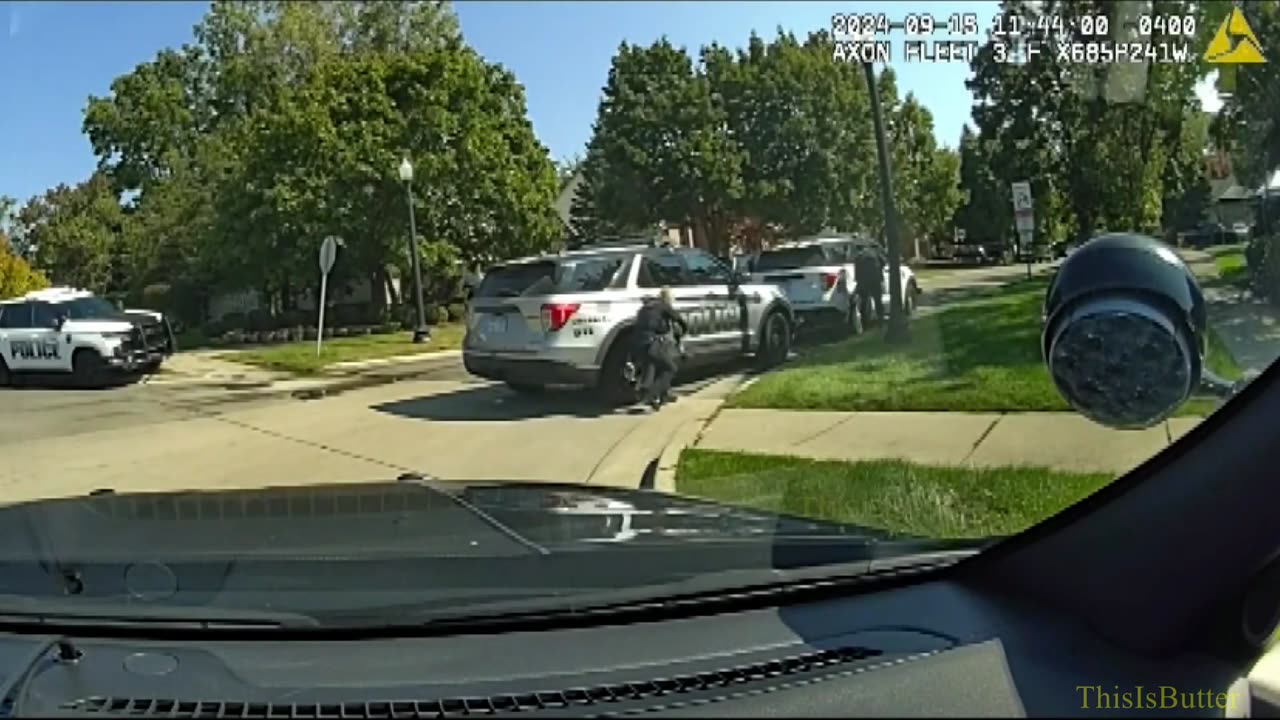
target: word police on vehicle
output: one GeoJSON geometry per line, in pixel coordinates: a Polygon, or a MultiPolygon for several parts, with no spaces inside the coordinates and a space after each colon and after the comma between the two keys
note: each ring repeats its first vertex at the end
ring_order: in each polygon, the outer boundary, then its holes
{"type": "Polygon", "coordinates": [[[162,313],[145,310],[121,310],[91,292],[69,288],[52,288],[33,292],[18,298],[0,301],[0,385],[8,384],[16,373],[54,373],[71,374],[80,386],[102,385],[114,375],[155,372],[176,349],[176,342],[170,325],[162,313]]]}

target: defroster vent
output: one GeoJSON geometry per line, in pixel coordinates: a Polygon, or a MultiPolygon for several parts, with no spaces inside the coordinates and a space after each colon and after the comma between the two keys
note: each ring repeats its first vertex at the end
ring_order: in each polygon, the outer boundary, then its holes
{"type": "Polygon", "coordinates": [[[861,647],[843,647],[724,669],[649,680],[543,692],[422,700],[373,701],[311,704],[102,697],[84,698],[64,705],[61,710],[74,715],[187,718],[298,719],[319,720],[355,718],[365,719],[442,718],[565,709],[598,706],[601,712],[608,712],[607,705],[703,691],[713,691],[791,675],[832,669],[836,666],[868,659],[880,655],[880,651],[861,647]]]}

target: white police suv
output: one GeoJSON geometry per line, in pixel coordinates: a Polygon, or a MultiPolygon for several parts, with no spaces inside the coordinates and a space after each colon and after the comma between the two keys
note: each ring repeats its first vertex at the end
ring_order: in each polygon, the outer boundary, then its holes
{"type": "Polygon", "coordinates": [[[517,391],[537,391],[549,385],[570,385],[596,388],[610,403],[634,402],[634,387],[627,374],[632,324],[643,301],[664,286],[671,288],[675,305],[690,327],[683,345],[689,365],[749,356],[764,368],[784,362],[790,352],[796,322],[787,299],[775,286],[751,284],[711,255],[699,249],[662,247],[647,242],[623,240],[572,251],[507,262],[488,269],[468,304],[467,330],[463,346],[464,365],[472,375],[503,382],[517,391]]]}
{"type": "Polygon", "coordinates": [[[0,301],[0,385],[7,384],[14,373],[70,373],[81,387],[101,385],[114,373],[154,372],[177,347],[171,327],[162,314],[144,310],[118,310],[109,302],[87,291],[68,288],[50,288],[29,293],[21,297],[0,301]]]}

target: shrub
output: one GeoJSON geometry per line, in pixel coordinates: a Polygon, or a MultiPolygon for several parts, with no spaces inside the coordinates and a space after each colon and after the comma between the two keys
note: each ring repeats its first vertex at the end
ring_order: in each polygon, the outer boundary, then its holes
{"type": "Polygon", "coordinates": [[[3,242],[0,242],[0,299],[20,296],[30,291],[42,289],[49,286],[49,282],[45,276],[32,268],[24,259],[10,252],[3,242]]]}
{"type": "Polygon", "coordinates": [[[425,311],[426,321],[428,325],[437,325],[448,321],[448,315],[447,310],[440,306],[432,304],[425,307],[425,311]]]}
{"type": "Polygon", "coordinates": [[[232,312],[223,316],[221,320],[227,330],[242,330],[247,329],[248,319],[246,314],[241,312],[232,312]]]}
{"type": "Polygon", "coordinates": [[[248,313],[246,329],[255,332],[261,332],[274,329],[277,322],[274,316],[268,310],[261,308],[256,308],[248,313]]]}
{"type": "Polygon", "coordinates": [[[223,320],[212,320],[205,323],[201,328],[201,333],[207,338],[219,338],[232,328],[223,320]]]}
{"type": "Polygon", "coordinates": [[[1280,235],[1269,235],[1251,240],[1245,251],[1246,260],[1250,276],[1250,282],[1255,293],[1270,300],[1274,303],[1280,304],[1280,235]]]}
{"type": "Polygon", "coordinates": [[[466,309],[464,304],[460,303],[454,303],[449,305],[447,309],[450,321],[458,322],[464,319],[466,314],[466,309]]]}
{"type": "Polygon", "coordinates": [[[401,329],[411,329],[415,327],[417,322],[415,306],[411,303],[402,303],[394,309],[394,316],[401,329]]]}

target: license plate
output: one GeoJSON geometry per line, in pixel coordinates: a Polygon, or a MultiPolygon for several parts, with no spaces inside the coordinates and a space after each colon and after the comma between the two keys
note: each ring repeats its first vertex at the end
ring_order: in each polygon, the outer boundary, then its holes
{"type": "Polygon", "coordinates": [[[487,334],[500,334],[507,332],[507,317],[504,315],[486,315],[481,318],[481,331],[487,334]]]}

